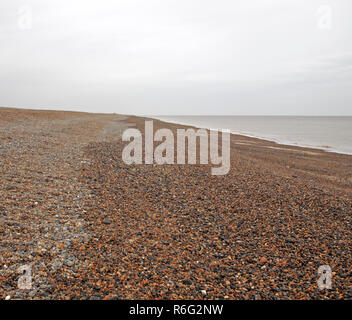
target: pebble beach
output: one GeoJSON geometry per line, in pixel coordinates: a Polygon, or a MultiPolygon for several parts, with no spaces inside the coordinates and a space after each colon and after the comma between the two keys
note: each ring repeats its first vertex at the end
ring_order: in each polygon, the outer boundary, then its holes
{"type": "MultiPolygon", "coordinates": [[[[96,114],[62,111],[46,111],[0,108],[0,299],[108,299],[247,299],[256,300],[287,299],[352,299],[352,156],[313,149],[281,145],[268,141],[237,135],[231,135],[231,170],[226,176],[213,176],[210,172],[211,165],[126,165],[121,157],[124,144],[120,136],[126,128],[137,128],[143,133],[145,118],[113,114],[96,114]],[[318,268],[322,265],[329,265],[332,271],[332,288],[321,290],[318,286],[318,268]],[[30,289],[18,289],[19,269],[23,264],[31,267],[32,284],[30,289]]],[[[154,120],[154,129],[167,128],[174,131],[185,126],[154,120]]]]}

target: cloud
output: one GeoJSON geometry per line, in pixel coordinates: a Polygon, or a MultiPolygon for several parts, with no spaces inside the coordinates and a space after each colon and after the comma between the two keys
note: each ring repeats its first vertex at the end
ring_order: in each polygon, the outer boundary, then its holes
{"type": "MultiPolygon", "coordinates": [[[[27,0],[33,16],[32,29],[22,30],[18,28],[19,9],[23,2],[18,0],[2,0],[0,6],[0,105],[27,107],[56,108],[61,107],[94,111],[148,114],[203,113],[271,113],[317,112],[320,101],[312,101],[309,89],[323,84],[340,85],[328,92],[330,101],[335,100],[340,113],[351,112],[339,102],[342,88],[351,83],[351,58],[352,46],[349,31],[352,25],[348,15],[352,6],[348,0],[342,0],[334,6],[334,14],[340,18],[334,23],[336,27],[328,33],[318,29],[316,25],[316,13],[321,1],[289,0],[241,0],[237,1],[223,0],[216,4],[210,0],[142,0],[88,0],[50,2],[43,0],[27,0]],[[302,109],[289,102],[293,95],[299,96],[299,102],[306,107],[302,109]]],[[[349,100],[352,92],[344,92],[345,98],[349,100]]]]}
{"type": "Polygon", "coordinates": [[[310,84],[317,85],[328,85],[335,86],[339,84],[352,84],[352,52],[345,52],[347,53],[324,56],[319,56],[313,60],[298,64],[282,77],[282,81],[304,85],[310,84]]]}

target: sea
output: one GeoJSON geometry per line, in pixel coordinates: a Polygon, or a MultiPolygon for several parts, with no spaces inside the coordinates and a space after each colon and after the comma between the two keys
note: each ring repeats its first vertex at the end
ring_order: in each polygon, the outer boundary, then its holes
{"type": "Polygon", "coordinates": [[[352,154],[352,116],[154,116],[153,118],[168,122],[194,126],[199,128],[216,129],[229,129],[232,133],[269,140],[281,144],[298,146],[321,149],[330,152],[335,152],[345,154],[352,154]]]}

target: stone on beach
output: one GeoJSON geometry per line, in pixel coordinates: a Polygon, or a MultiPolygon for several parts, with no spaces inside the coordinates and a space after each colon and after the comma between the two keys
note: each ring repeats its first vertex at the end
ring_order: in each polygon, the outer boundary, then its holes
{"type": "MultiPolygon", "coordinates": [[[[282,146],[278,149],[265,148],[275,143],[239,136],[231,136],[231,172],[224,176],[211,176],[209,165],[125,165],[121,158],[122,147],[121,134],[125,128],[134,127],[144,130],[144,118],[69,112],[35,111],[0,108],[0,299],[255,299],[351,299],[352,179],[351,156],[337,154],[300,148],[282,146]],[[317,285],[318,269],[322,264],[331,266],[333,273],[333,286],[331,290],[320,290],[317,285]],[[18,290],[19,266],[31,265],[32,290],[18,290]]],[[[174,130],[183,126],[154,121],[155,129],[164,127],[174,130]]]]}

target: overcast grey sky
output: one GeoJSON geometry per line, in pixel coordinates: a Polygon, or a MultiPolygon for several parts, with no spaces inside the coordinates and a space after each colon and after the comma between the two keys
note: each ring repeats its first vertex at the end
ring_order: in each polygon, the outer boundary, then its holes
{"type": "Polygon", "coordinates": [[[352,114],[352,0],[346,0],[185,0],[66,0],[54,1],[42,0],[0,0],[0,106],[76,110],[152,115],[193,114],[318,114],[352,114]]]}

